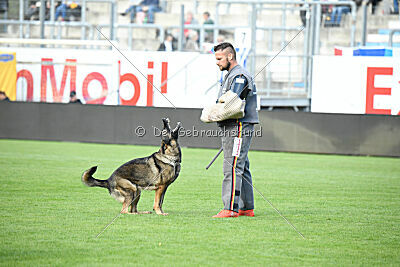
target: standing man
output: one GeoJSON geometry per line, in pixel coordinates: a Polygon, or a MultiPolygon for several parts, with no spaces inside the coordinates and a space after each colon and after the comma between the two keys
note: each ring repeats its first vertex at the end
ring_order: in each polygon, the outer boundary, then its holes
{"type": "MultiPolygon", "coordinates": [[[[203,21],[204,19],[203,25],[213,25],[214,23],[214,22],[210,17],[210,13],[207,11],[203,13],[203,21]]],[[[205,30],[205,41],[209,42],[213,42],[213,30],[205,30]]]]}
{"type": "Polygon", "coordinates": [[[220,89],[218,98],[225,93],[230,90],[246,101],[244,118],[238,119],[229,119],[218,122],[218,125],[224,133],[222,140],[222,146],[224,153],[223,173],[224,177],[222,187],[222,198],[224,209],[212,217],[219,218],[245,216],[254,217],[254,202],[252,180],[249,165],[248,153],[254,131],[254,124],[259,123],[257,108],[256,86],[250,74],[236,62],[236,49],[228,42],[218,44],[214,48],[215,56],[217,65],[221,71],[227,70],[229,72],[225,76],[220,89]]]}

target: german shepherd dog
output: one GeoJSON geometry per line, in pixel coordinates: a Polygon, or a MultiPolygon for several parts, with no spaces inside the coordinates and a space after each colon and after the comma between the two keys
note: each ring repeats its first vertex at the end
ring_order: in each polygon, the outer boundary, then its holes
{"type": "MultiPolygon", "coordinates": [[[[122,208],[121,213],[139,214],[137,207],[138,202],[140,198],[141,190],[155,190],[155,197],[153,209],[157,215],[168,215],[162,211],[163,200],[168,186],[176,180],[180,172],[181,154],[181,150],[177,141],[181,125],[179,121],[174,131],[170,129],[169,119],[163,119],[164,127],[161,136],[161,147],[158,151],[147,157],[134,159],[124,164],[114,171],[110,177],[106,180],[97,180],[93,176],[97,169],[97,165],[85,171],[82,176],[82,182],[89,187],[102,187],[107,188],[111,196],[122,203],[122,208]],[[130,212],[127,211],[130,205],[130,212]]],[[[140,213],[151,213],[150,211],[140,213]]]]}

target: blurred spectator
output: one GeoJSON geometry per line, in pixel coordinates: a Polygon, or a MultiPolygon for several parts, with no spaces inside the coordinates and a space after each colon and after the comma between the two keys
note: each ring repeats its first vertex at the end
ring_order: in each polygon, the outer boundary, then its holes
{"type": "MultiPolygon", "coordinates": [[[[300,10],[299,12],[300,18],[304,27],[306,26],[306,15],[307,11],[305,10],[300,10]]],[[[297,6],[303,7],[303,5],[301,4],[297,6]]]]}
{"type": "Polygon", "coordinates": [[[159,5],[159,0],[144,0],[140,1],[134,0],[130,0],[130,7],[123,13],[120,15],[124,16],[129,13],[130,13],[130,19],[131,23],[135,23],[135,17],[137,23],[154,23],[154,14],[155,12],[159,12],[162,10],[159,5]],[[144,13],[143,15],[140,13],[144,13]]]}
{"type": "Polygon", "coordinates": [[[0,0],[0,13],[5,12],[9,11],[8,10],[9,5],[8,0],[0,0]]]}
{"type": "MultiPolygon", "coordinates": [[[[30,20],[39,20],[41,1],[32,1],[26,13],[25,18],[25,19],[30,20]]],[[[45,15],[45,20],[49,20],[50,16],[50,2],[48,1],[46,2],[45,15]]]]}
{"type": "MultiPolygon", "coordinates": [[[[328,14],[330,11],[330,7],[327,5],[321,5],[321,15],[320,20],[322,24],[323,20],[323,15],[328,14]]],[[[307,11],[305,10],[300,10],[300,18],[304,27],[306,26],[306,17],[307,11]]],[[[298,6],[302,7],[303,5],[301,4],[298,6]]],[[[326,1],[328,0],[324,0],[326,1]]]]}
{"type": "Polygon", "coordinates": [[[119,15],[126,16],[126,14],[130,13],[131,19],[131,23],[134,23],[136,17],[136,23],[154,23],[154,13],[156,12],[160,12],[161,10],[160,5],[160,1],[158,0],[146,0],[140,1],[134,0],[130,0],[130,6],[122,13],[119,15]]]}
{"type": "Polygon", "coordinates": [[[161,43],[158,49],[158,51],[164,51],[168,52],[175,51],[176,49],[176,47],[174,47],[173,37],[172,34],[167,34],[163,43],[161,43]]]}
{"type": "Polygon", "coordinates": [[[198,35],[197,31],[190,31],[189,34],[189,38],[187,42],[186,41],[185,50],[186,51],[196,52],[199,51],[198,36],[198,35]]]}
{"type": "Polygon", "coordinates": [[[70,94],[70,99],[69,103],[73,103],[82,104],[82,102],[77,98],[75,90],[74,92],[73,90],[70,94]]]}
{"type": "Polygon", "coordinates": [[[398,0],[393,0],[393,12],[392,10],[391,14],[399,14],[399,7],[398,0]]]}
{"type": "Polygon", "coordinates": [[[178,29],[172,29],[170,33],[173,37],[173,48],[174,46],[177,50],[178,46],[178,39],[180,35],[180,30],[178,29]]]}
{"type": "Polygon", "coordinates": [[[367,5],[371,4],[371,14],[375,14],[376,7],[381,0],[369,0],[367,4],[367,5]]]}
{"type": "MultiPolygon", "coordinates": [[[[214,23],[214,22],[210,17],[210,13],[206,11],[206,12],[203,13],[203,17],[204,21],[203,24],[206,25],[213,25],[214,23]]],[[[213,30],[205,30],[205,41],[208,42],[213,42],[213,30]]]]}
{"type": "Polygon", "coordinates": [[[154,13],[156,12],[160,12],[161,10],[161,8],[159,6],[159,0],[143,0],[140,4],[136,9],[136,12],[147,12],[147,20],[146,22],[146,18],[144,22],[150,23],[154,23],[154,13]]]}
{"type": "Polygon", "coordinates": [[[225,36],[221,35],[218,35],[217,40],[217,44],[224,42],[225,42],[225,36]]]}
{"type": "Polygon", "coordinates": [[[4,91],[0,91],[0,101],[10,101],[5,92],[4,91]]]}
{"type": "Polygon", "coordinates": [[[134,23],[136,15],[136,8],[140,5],[141,1],[142,0],[130,0],[130,5],[125,11],[125,12],[119,14],[123,16],[130,14],[130,22],[133,23],[134,23]]]}
{"type": "MultiPolygon", "coordinates": [[[[8,19],[8,9],[9,5],[8,0],[0,0],[0,14],[3,16],[0,19],[8,19]]],[[[7,33],[7,24],[3,24],[2,27],[1,29],[0,27],[0,33],[7,33]]]]}
{"type": "MultiPolygon", "coordinates": [[[[25,18],[25,19],[30,20],[34,20],[38,18],[39,14],[39,9],[35,2],[31,2],[29,7],[26,13],[25,18]]],[[[40,3],[39,1],[38,3],[40,3]]]]}
{"type": "Polygon", "coordinates": [[[76,20],[77,17],[81,18],[81,7],[79,4],[79,0],[72,0],[74,1],[67,0],[63,0],[63,2],[56,9],[55,16],[55,20],[57,20],[60,18],[61,21],[70,20],[76,20]]]}
{"type": "MultiPolygon", "coordinates": [[[[186,25],[197,25],[198,23],[196,19],[194,19],[193,14],[192,12],[187,12],[186,17],[186,19],[184,23],[186,25]]],[[[185,29],[184,32],[184,36],[186,40],[188,40],[190,31],[192,30],[188,29],[185,29]]]]}
{"type": "MultiPolygon", "coordinates": [[[[338,27],[340,26],[342,16],[345,14],[350,13],[351,9],[352,8],[348,5],[333,5],[333,6],[329,15],[329,17],[330,19],[326,21],[325,26],[338,27]]],[[[347,1],[345,0],[338,0],[341,1],[347,1]]]]}

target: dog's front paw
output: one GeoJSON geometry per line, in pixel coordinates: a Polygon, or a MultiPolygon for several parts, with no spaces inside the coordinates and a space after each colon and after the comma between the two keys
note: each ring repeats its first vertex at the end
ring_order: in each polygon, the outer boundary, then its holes
{"type": "Polygon", "coordinates": [[[153,212],[149,211],[142,211],[140,212],[136,212],[128,213],[133,215],[146,214],[150,214],[153,212]]]}
{"type": "Polygon", "coordinates": [[[168,213],[164,213],[162,210],[158,210],[154,209],[154,210],[157,215],[161,215],[166,216],[168,215],[168,213]]]}

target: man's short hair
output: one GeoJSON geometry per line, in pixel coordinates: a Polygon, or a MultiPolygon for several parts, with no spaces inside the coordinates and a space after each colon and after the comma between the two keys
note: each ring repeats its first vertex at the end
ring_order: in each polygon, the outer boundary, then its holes
{"type": "Polygon", "coordinates": [[[207,15],[207,17],[210,17],[210,13],[207,11],[202,14],[207,15]]]}
{"type": "Polygon", "coordinates": [[[76,92],[75,91],[71,91],[70,96],[71,97],[72,97],[76,96],[76,92]]]}
{"type": "Polygon", "coordinates": [[[224,49],[228,49],[228,53],[232,53],[233,55],[233,59],[236,60],[236,53],[235,49],[231,43],[227,42],[224,42],[219,44],[215,46],[214,47],[214,52],[226,50],[224,49]]]}

